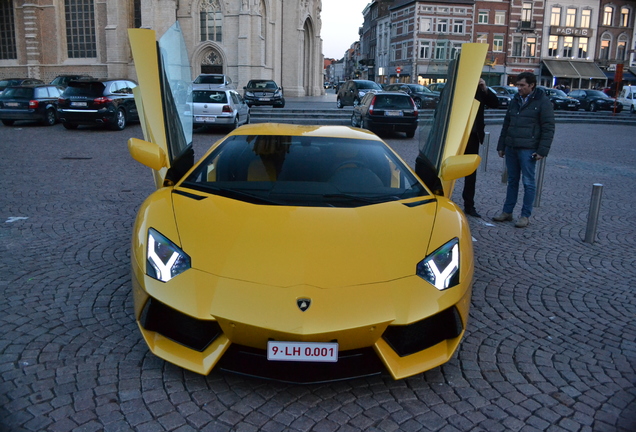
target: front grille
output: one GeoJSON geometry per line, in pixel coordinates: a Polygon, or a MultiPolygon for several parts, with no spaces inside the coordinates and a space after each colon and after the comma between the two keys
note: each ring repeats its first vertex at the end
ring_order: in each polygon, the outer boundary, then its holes
{"type": "Polygon", "coordinates": [[[202,352],[222,333],[219,325],[216,321],[210,320],[200,320],[184,314],[166,305],[151,297],[147,302],[141,314],[140,323],[144,329],[156,332],[167,338],[194,350],[202,352]]]}
{"type": "Polygon", "coordinates": [[[453,339],[459,336],[463,329],[461,317],[457,309],[454,306],[435,315],[409,325],[389,326],[382,337],[400,357],[406,356],[429,348],[445,340],[453,339]]]}

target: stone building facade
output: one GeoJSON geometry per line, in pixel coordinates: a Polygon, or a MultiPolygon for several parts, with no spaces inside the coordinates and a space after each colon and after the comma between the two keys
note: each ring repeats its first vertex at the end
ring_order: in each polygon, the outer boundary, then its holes
{"type": "Polygon", "coordinates": [[[320,95],[323,91],[320,0],[40,0],[0,0],[0,77],[34,77],[48,82],[58,75],[82,73],[98,77],[136,78],[126,29],[138,27],[154,29],[160,37],[175,21],[179,21],[185,39],[194,79],[199,73],[223,73],[229,76],[240,90],[250,79],[274,79],[284,87],[286,96],[320,95]]]}

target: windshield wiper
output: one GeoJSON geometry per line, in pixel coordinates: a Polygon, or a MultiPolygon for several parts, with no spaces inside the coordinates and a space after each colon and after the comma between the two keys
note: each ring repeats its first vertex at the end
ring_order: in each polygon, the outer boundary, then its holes
{"type": "Polygon", "coordinates": [[[248,197],[248,202],[265,204],[286,205],[286,203],[270,199],[269,198],[254,194],[240,190],[222,187],[209,183],[202,184],[184,181],[181,185],[200,191],[230,198],[244,199],[248,197]]]}

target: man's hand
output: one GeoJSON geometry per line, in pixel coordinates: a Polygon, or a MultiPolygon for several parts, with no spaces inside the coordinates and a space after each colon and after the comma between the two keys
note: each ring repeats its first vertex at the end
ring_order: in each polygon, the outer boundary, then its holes
{"type": "Polygon", "coordinates": [[[500,158],[503,158],[505,155],[505,151],[501,150],[497,152],[499,153],[498,154],[500,158]]]}
{"type": "Polygon", "coordinates": [[[478,88],[483,92],[485,92],[489,89],[488,88],[484,79],[482,78],[481,77],[479,81],[478,88]]]}

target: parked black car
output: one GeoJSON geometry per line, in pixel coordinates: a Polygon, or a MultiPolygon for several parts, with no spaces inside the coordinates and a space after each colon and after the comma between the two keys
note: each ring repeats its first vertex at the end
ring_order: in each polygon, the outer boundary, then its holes
{"type": "Polygon", "coordinates": [[[446,83],[444,82],[440,82],[442,83],[432,83],[426,86],[429,89],[434,92],[441,92],[441,91],[444,87],[446,83]]]}
{"type": "Polygon", "coordinates": [[[439,93],[434,92],[424,86],[419,84],[403,83],[395,83],[384,86],[383,89],[387,91],[401,91],[409,94],[419,109],[426,108],[435,108],[439,101],[439,93]]]}
{"type": "Polygon", "coordinates": [[[58,98],[62,93],[63,89],[57,86],[48,84],[31,84],[29,85],[23,85],[7,87],[0,95],[0,119],[4,125],[8,126],[13,125],[15,121],[22,120],[37,121],[45,125],[53,126],[57,121],[58,117],[57,112],[58,98]]]}
{"type": "MultiPolygon", "coordinates": [[[[498,108],[507,109],[514,96],[515,92],[509,91],[506,87],[500,86],[494,86],[488,88],[496,94],[498,99],[499,104],[498,108]]],[[[513,88],[516,90],[516,87],[513,88]]]]}
{"type": "Polygon", "coordinates": [[[0,95],[6,87],[13,86],[21,85],[36,84],[45,84],[43,80],[32,78],[6,78],[0,80],[0,95]]]}
{"type": "Polygon", "coordinates": [[[553,105],[554,111],[559,109],[564,110],[578,111],[580,107],[580,100],[570,97],[561,90],[553,88],[538,87],[544,91],[551,101],[553,105]]]}
{"type": "Polygon", "coordinates": [[[351,105],[355,106],[359,104],[361,100],[367,92],[375,92],[382,91],[382,87],[377,83],[373,81],[356,79],[347,81],[342,85],[341,85],[337,94],[337,107],[342,108],[347,105],[351,105]]]}
{"type": "Polygon", "coordinates": [[[89,75],[77,74],[69,74],[67,75],[58,75],[52,80],[50,84],[56,85],[63,88],[67,87],[69,82],[73,80],[84,79],[95,79],[89,75]]]}
{"type": "MultiPolygon", "coordinates": [[[[580,108],[584,109],[587,111],[593,111],[604,110],[613,111],[615,107],[615,100],[600,90],[584,89],[578,89],[570,91],[569,96],[580,101],[580,108]]],[[[617,113],[621,112],[623,107],[621,103],[616,103],[616,111],[617,113]]]]}
{"type": "Polygon", "coordinates": [[[354,107],[353,113],[351,119],[351,125],[355,127],[361,127],[375,132],[380,131],[390,131],[405,132],[407,137],[411,139],[414,135],[418,124],[418,109],[413,99],[407,94],[403,92],[394,92],[383,91],[375,93],[367,93],[358,105],[354,107]]]}
{"type": "Polygon", "coordinates": [[[252,105],[271,105],[275,108],[283,108],[285,105],[285,101],[283,93],[283,88],[278,86],[276,82],[272,80],[259,79],[255,79],[248,82],[247,86],[243,87],[244,91],[243,97],[250,108],[252,105]]]}
{"type": "Polygon", "coordinates": [[[125,79],[95,79],[93,80],[84,80],[70,81],[68,86],[64,91],[58,102],[58,110],[61,122],[66,129],[75,129],[80,125],[92,125],[101,124],[116,130],[124,130],[128,121],[138,121],[139,117],[133,94],[133,88],[138,85],[134,81],[125,79]]]}

